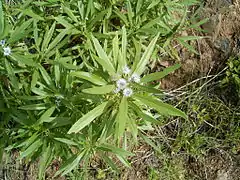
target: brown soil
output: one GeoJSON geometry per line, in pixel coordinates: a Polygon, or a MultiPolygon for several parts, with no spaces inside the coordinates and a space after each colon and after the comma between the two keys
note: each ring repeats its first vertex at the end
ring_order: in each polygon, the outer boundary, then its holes
{"type": "MultiPolygon", "coordinates": [[[[203,10],[201,10],[201,19],[209,18],[209,21],[201,27],[208,33],[201,33],[193,31],[187,32],[183,32],[183,35],[192,35],[205,36],[206,38],[197,41],[192,44],[199,53],[199,55],[196,55],[183,48],[180,48],[179,56],[181,60],[182,66],[180,70],[164,79],[161,85],[163,89],[173,89],[183,85],[193,80],[207,75],[218,71],[224,67],[227,59],[232,55],[239,54],[240,50],[240,8],[240,0],[231,1],[233,0],[207,0],[206,4],[203,10]]],[[[164,61],[159,63],[164,66],[168,66],[170,64],[164,61]]]]}

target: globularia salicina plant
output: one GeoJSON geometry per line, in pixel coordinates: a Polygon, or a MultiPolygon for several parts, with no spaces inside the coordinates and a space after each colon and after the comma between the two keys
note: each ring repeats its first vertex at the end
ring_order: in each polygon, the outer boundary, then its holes
{"type": "MultiPolygon", "coordinates": [[[[67,2],[57,1],[37,1],[32,4],[28,1],[12,9],[16,10],[15,14],[7,8],[5,16],[0,0],[0,89],[1,93],[0,98],[0,150],[9,152],[13,149],[20,151],[20,159],[24,159],[28,162],[40,159],[39,174],[39,179],[44,178],[45,170],[55,158],[61,157],[63,164],[56,175],[64,175],[70,173],[73,169],[81,167],[88,167],[91,158],[96,155],[101,158],[113,169],[117,169],[109,153],[114,154],[124,165],[129,166],[127,157],[133,155],[127,148],[132,139],[136,141],[139,132],[145,124],[160,122],[150,112],[154,111],[155,115],[187,117],[184,113],[172,106],[161,101],[162,92],[156,87],[149,86],[150,82],[158,80],[178,68],[178,64],[167,68],[163,71],[150,74],[144,74],[145,69],[160,37],[161,33],[149,33],[145,32],[150,42],[138,40],[137,34],[133,35],[135,30],[128,25],[123,15],[120,20],[125,22],[115,31],[113,26],[110,33],[102,33],[102,28],[106,28],[107,19],[102,18],[120,16],[116,3],[109,2],[103,5],[109,5],[108,12],[100,17],[105,20],[100,24],[98,18],[99,9],[104,8],[95,2],[85,4],[80,1],[71,1],[67,2]],[[83,28],[79,22],[91,18],[90,24],[86,21],[87,27],[83,28]],[[72,46],[73,38],[81,39],[78,45],[72,46]],[[76,8],[71,12],[71,2],[80,12],[79,18],[76,8]],[[62,17],[56,11],[61,6],[65,12],[60,8],[62,17]],[[111,14],[111,7],[113,10],[115,15],[111,14]],[[68,4],[64,9],[64,3],[68,4]],[[76,24],[72,23],[73,19],[76,24]]],[[[148,5],[139,0],[136,4],[131,4],[129,0],[126,7],[137,5],[136,12],[140,13],[142,18],[147,18],[151,10],[144,11],[142,7],[152,8],[162,4],[157,2],[153,4],[147,1],[148,5]]],[[[133,19],[128,21],[136,25],[138,21],[136,13],[133,19]]],[[[148,23],[147,30],[151,27],[148,23]]]]}

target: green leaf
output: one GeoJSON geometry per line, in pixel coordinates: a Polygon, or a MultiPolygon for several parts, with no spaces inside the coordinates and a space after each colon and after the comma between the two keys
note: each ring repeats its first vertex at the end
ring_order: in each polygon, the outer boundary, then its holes
{"type": "MultiPolygon", "coordinates": [[[[47,49],[48,45],[52,38],[55,28],[56,22],[54,22],[51,27],[49,31],[47,28],[45,35],[44,34],[44,39],[42,45],[41,50],[44,51],[47,49]]],[[[48,26],[47,27],[48,29],[48,26]]]]}
{"type": "MultiPolygon", "coordinates": [[[[87,27],[88,30],[90,31],[92,27],[96,26],[96,24],[98,21],[102,21],[104,16],[105,16],[108,11],[107,12],[107,8],[106,10],[102,10],[100,13],[96,14],[96,16],[90,20],[89,25],[87,27]]],[[[89,4],[90,2],[90,0],[89,0],[89,4]]],[[[91,6],[93,4],[92,2],[91,6]]]]}
{"type": "Polygon", "coordinates": [[[175,64],[175,65],[165,68],[163,71],[159,72],[152,73],[147,75],[142,78],[141,77],[141,82],[145,83],[150,82],[155,80],[159,80],[164,77],[168,75],[170,73],[176,70],[177,69],[178,69],[182,66],[179,64],[175,64]]]}
{"type": "Polygon", "coordinates": [[[11,35],[9,39],[8,38],[8,43],[11,44],[19,40],[24,37],[26,37],[26,35],[30,32],[31,28],[30,30],[25,30],[32,24],[33,20],[34,19],[30,19],[26,21],[19,27],[17,27],[11,35]]]}
{"type": "Polygon", "coordinates": [[[38,150],[39,148],[42,144],[42,143],[41,139],[39,139],[36,141],[27,148],[24,152],[20,153],[20,157],[18,158],[23,159],[25,157],[26,157],[38,150]]]}
{"type": "Polygon", "coordinates": [[[41,100],[47,97],[43,96],[18,96],[19,99],[23,100],[27,100],[32,101],[41,100]]]}
{"type": "Polygon", "coordinates": [[[119,160],[127,167],[130,168],[131,166],[127,159],[125,157],[118,155],[116,155],[119,160]]]}
{"type": "Polygon", "coordinates": [[[178,41],[179,43],[190,51],[196,54],[200,54],[194,49],[194,47],[190,45],[186,42],[180,39],[178,39],[178,41]]]}
{"type": "Polygon", "coordinates": [[[94,45],[95,48],[99,57],[100,58],[96,58],[96,59],[102,66],[102,67],[106,69],[110,75],[114,75],[115,74],[115,70],[114,67],[106,53],[103,49],[99,42],[96,38],[92,36],[92,38],[94,45]]]}
{"type": "Polygon", "coordinates": [[[130,103],[131,106],[140,118],[141,118],[145,121],[147,121],[151,123],[157,124],[161,124],[161,122],[150,116],[143,112],[140,108],[141,107],[139,107],[134,103],[130,103]]]}
{"type": "Polygon", "coordinates": [[[52,148],[49,144],[48,147],[45,149],[43,149],[43,153],[41,157],[40,158],[39,168],[38,175],[38,179],[40,180],[45,179],[44,176],[45,178],[45,174],[48,164],[49,166],[49,161],[50,163],[52,159],[51,156],[52,152],[52,148]]]}
{"type": "Polygon", "coordinates": [[[165,115],[179,116],[184,118],[186,119],[188,118],[186,114],[178,109],[168,104],[164,103],[149,96],[144,96],[135,94],[133,97],[136,99],[140,101],[146,105],[157,110],[160,114],[165,115]]]}
{"type": "Polygon", "coordinates": [[[95,87],[82,90],[82,92],[90,94],[105,94],[110,93],[114,90],[115,86],[116,85],[104,85],[106,86],[99,87],[95,87]]]}
{"type": "Polygon", "coordinates": [[[17,62],[19,62],[29,66],[36,67],[37,66],[37,62],[36,64],[28,55],[21,55],[17,53],[13,53],[12,55],[11,53],[11,58],[12,58],[17,62]]]}
{"type": "Polygon", "coordinates": [[[133,84],[134,88],[135,88],[139,91],[140,91],[156,94],[163,94],[163,92],[161,90],[148,86],[141,85],[137,83],[135,83],[133,84]]]}
{"type": "Polygon", "coordinates": [[[82,130],[82,129],[88,125],[96,118],[102,114],[108,102],[105,102],[100,105],[96,107],[92,110],[83,116],[72,126],[68,132],[68,134],[73,133],[77,133],[82,130]]]}
{"type": "Polygon", "coordinates": [[[76,17],[68,7],[65,6],[67,5],[62,5],[63,9],[66,13],[74,22],[79,23],[78,19],[76,17]]]}
{"type": "Polygon", "coordinates": [[[69,29],[75,29],[75,27],[70,23],[66,20],[65,19],[63,16],[59,16],[54,18],[57,22],[61,24],[65,27],[69,29]]]}
{"type": "Polygon", "coordinates": [[[119,141],[122,136],[125,130],[126,124],[128,117],[128,106],[127,97],[123,97],[121,101],[119,106],[119,110],[116,118],[117,128],[117,135],[116,133],[118,140],[119,138],[119,141]]]}
{"type": "Polygon", "coordinates": [[[52,87],[54,87],[54,84],[51,78],[47,72],[44,67],[40,66],[39,69],[41,73],[44,80],[45,80],[46,84],[52,87]]]}
{"type": "Polygon", "coordinates": [[[107,83],[104,79],[98,76],[91,73],[80,71],[76,71],[78,72],[71,72],[70,75],[73,76],[78,77],[85,80],[92,82],[93,84],[100,85],[106,85],[107,83]]]}
{"type": "Polygon", "coordinates": [[[122,57],[119,63],[121,69],[125,66],[127,65],[127,59],[126,61],[127,55],[126,56],[127,52],[127,35],[125,25],[122,29],[122,57]]]}
{"type": "Polygon", "coordinates": [[[61,58],[60,58],[57,60],[61,65],[67,69],[72,69],[77,70],[75,69],[80,69],[80,67],[75,65],[73,65],[71,61],[72,61],[72,58],[70,57],[65,57],[67,58],[63,57],[61,58]]]}
{"type": "Polygon", "coordinates": [[[178,40],[187,41],[192,40],[196,40],[204,38],[205,37],[199,36],[180,36],[182,37],[177,37],[178,40]]]}
{"type": "Polygon", "coordinates": [[[56,47],[58,43],[60,43],[67,34],[70,33],[71,30],[67,29],[65,29],[61,31],[57,36],[49,45],[46,53],[50,52],[52,49],[56,47]]]}
{"type": "Polygon", "coordinates": [[[2,3],[2,1],[0,1],[0,38],[3,34],[5,26],[4,19],[4,13],[2,3]]]}
{"type": "Polygon", "coordinates": [[[154,142],[153,142],[146,136],[140,133],[140,135],[147,144],[148,144],[155,150],[161,154],[162,154],[162,153],[161,149],[157,146],[156,146],[154,142]]]}
{"type": "Polygon", "coordinates": [[[138,63],[134,72],[135,73],[139,75],[141,75],[144,71],[147,64],[153,52],[154,48],[159,36],[159,33],[150,43],[146,50],[145,51],[142,57],[138,63]]]}
{"type": "Polygon", "coordinates": [[[50,106],[46,103],[43,103],[39,104],[34,104],[22,106],[19,107],[19,109],[26,110],[43,110],[48,108],[50,106]]]}
{"type": "Polygon", "coordinates": [[[36,94],[40,96],[46,97],[50,95],[51,94],[49,94],[41,89],[39,88],[34,87],[30,89],[32,90],[31,91],[36,94]]]}
{"type": "Polygon", "coordinates": [[[132,10],[132,8],[130,0],[128,0],[127,3],[127,9],[128,13],[126,14],[128,14],[128,18],[131,26],[132,24],[134,14],[132,10]]]}
{"type": "Polygon", "coordinates": [[[27,9],[23,11],[22,12],[22,13],[35,19],[38,20],[44,21],[44,18],[33,12],[32,9],[27,9]]]}
{"type": "Polygon", "coordinates": [[[120,10],[116,8],[116,9],[112,11],[123,21],[126,26],[128,26],[129,25],[127,17],[122,13],[119,11],[120,10]]]}
{"type": "Polygon", "coordinates": [[[15,75],[14,71],[11,65],[8,61],[9,60],[5,59],[5,65],[8,75],[8,76],[10,80],[10,82],[17,92],[18,90],[19,92],[19,83],[16,76],[15,75]]]}
{"type": "Polygon", "coordinates": [[[44,112],[40,118],[39,119],[37,123],[38,124],[42,124],[40,123],[47,122],[48,121],[51,115],[52,115],[56,108],[55,104],[54,106],[53,106],[44,112]]]}
{"type": "Polygon", "coordinates": [[[113,57],[115,68],[117,67],[118,58],[119,48],[119,43],[118,34],[115,34],[117,35],[113,38],[112,42],[113,46],[113,57]]]}
{"type": "Polygon", "coordinates": [[[141,8],[143,4],[143,0],[139,0],[137,1],[136,10],[136,14],[138,14],[141,9],[141,8]]]}
{"type": "Polygon", "coordinates": [[[58,141],[66,144],[69,145],[77,146],[78,144],[71,140],[63,138],[53,138],[58,141]]]}
{"type": "Polygon", "coordinates": [[[39,72],[36,70],[34,70],[32,77],[31,85],[31,89],[35,87],[39,78],[39,72]]]}
{"type": "Polygon", "coordinates": [[[117,155],[128,157],[126,156],[134,156],[134,154],[121,148],[118,148],[109,144],[103,144],[97,147],[97,149],[104,151],[111,152],[117,155]]]}
{"type": "Polygon", "coordinates": [[[113,170],[117,172],[120,173],[119,169],[118,168],[114,163],[112,159],[108,156],[104,154],[101,154],[101,156],[108,166],[109,165],[112,169],[113,170]]]}
{"type": "Polygon", "coordinates": [[[63,176],[69,173],[70,172],[79,165],[80,165],[80,162],[86,153],[86,150],[82,151],[79,155],[75,155],[66,162],[57,172],[54,177],[55,177],[60,174],[62,175],[60,176],[63,176]]]}

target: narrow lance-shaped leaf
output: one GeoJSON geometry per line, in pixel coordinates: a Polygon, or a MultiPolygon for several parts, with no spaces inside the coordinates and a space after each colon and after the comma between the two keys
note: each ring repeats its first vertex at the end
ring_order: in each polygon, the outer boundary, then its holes
{"type": "Polygon", "coordinates": [[[35,87],[39,78],[39,73],[36,69],[33,73],[32,78],[31,85],[31,89],[35,87]]]}
{"type": "Polygon", "coordinates": [[[104,85],[106,86],[99,87],[95,87],[82,90],[82,92],[90,94],[105,94],[109,93],[113,91],[115,87],[115,85],[104,85]]]}
{"type": "Polygon", "coordinates": [[[36,141],[28,147],[25,151],[20,154],[20,159],[21,159],[30,155],[36,151],[37,151],[37,150],[42,144],[42,143],[41,139],[39,139],[36,141]]]}
{"type": "Polygon", "coordinates": [[[82,130],[82,129],[88,125],[96,118],[102,114],[108,102],[105,102],[100,105],[96,107],[92,110],[83,116],[72,126],[68,132],[68,134],[73,133],[77,133],[82,130]]]}
{"type": "Polygon", "coordinates": [[[52,149],[50,145],[49,144],[47,148],[43,150],[43,153],[40,159],[39,167],[38,178],[41,180],[42,180],[45,174],[46,169],[49,164],[48,162],[50,161],[51,163],[51,157],[52,149]]]}
{"type": "Polygon", "coordinates": [[[47,49],[49,43],[52,38],[55,28],[56,22],[54,22],[51,27],[49,31],[48,26],[47,27],[46,34],[45,32],[44,39],[42,45],[41,50],[44,51],[47,49]]]}
{"type": "Polygon", "coordinates": [[[114,67],[116,68],[118,60],[118,55],[119,47],[119,43],[118,34],[115,34],[117,35],[113,38],[112,42],[113,46],[113,53],[114,67]]]}
{"type": "Polygon", "coordinates": [[[103,49],[99,42],[96,38],[92,36],[92,41],[93,39],[94,46],[100,59],[97,58],[96,60],[107,70],[110,75],[114,75],[115,74],[115,70],[112,63],[111,62],[105,51],[103,49]]]}
{"type": "Polygon", "coordinates": [[[144,96],[135,94],[133,97],[148,106],[155,109],[156,110],[161,114],[164,115],[169,115],[178,116],[182,117],[186,119],[188,118],[186,114],[178,109],[174,107],[173,106],[166,103],[164,103],[149,96],[144,96]]]}
{"type": "Polygon", "coordinates": [[[46,121],[48,121],[51,116],[55,110],[56,108],[55,104],[54,106],[53,106],[43,113],[43,114],[39,119],[37,123],[38,124],[40,124],[46,121]]]}
{"type": "Polygon", "coordinates": [[[141,79],[141,82],[145,83],[150,82],[156,80],[158,80],[166,76],[170,73],[176,70],[182,66],[179,64],[175,64],[175,65],[165,68],[163,71],[159,72],[152,73],[145,76],[141,79]]]}
{"type": "Polygon", "coordinates": [[[61,174],[61,176],[63,176],[69,173],[70,172],[79,165],[80,162],[86,153],[86,150],[82,151],[80,154],[76,155],[75,155],[66,162],[57,172],[54,177],[59,176],[57,175],[61,174]]]}
{"type": "Polygon", "coordinates": [[[195,48],[183,40],[182,39],[178,39],[178,41],[179,43],[190,51],[196,54],[200,54],[195,50],[195,48]]]}
{"type": "Polygon", "coordinates": [[[147,64],[153,52],[154,48],[159,36],[159,33],[150,43],[146,50],[145,51],[142,57],[138,63],[134,72],[135,73],[141,75],[144,71],[147,64]]]}
{"type": "Polygon", "coordinates": [[[4,13],[2,5],[2,1],[0,1],[0,38],[3,34],[5,25],[4,27],[4,13]]]}
{"type": "Polygon", "coordinates": [[[22,11],[22,13],[35,19],[38,20],[44,21],[44,18],[40,16],[34,12],[33,11],[32,9],[24,9],[26,10],[22,11]]]}
{"type": "Polygon", "coordinates": [[[111,153],[117,154],[121,156],[126,156],[124,157],[129,156],[133,156],[134,154],[121,148],[118,148],[109,144],[103,144],[99,146],[96,148],[102,151],[113,152],[111,153]]]}
{"type": "Polygon", "coordinates": [[[21,25],[22,26],[16,28],[11,35],[12,36],[8,39],[8,43],[10,43],[10,44],[15,42],[21,39],[22,38],[26,37],[26,33],[27,33],[31,32],[26,29],[32,24],[33,20],[34,19],[30,19],[26,21],[21,25]]]}
{"type": "Polygon", "coordinates": [[[123,97],[121,101],[119,106],[119,110],[117,115],[116,120],[118,126],[117,127],[117,135],[116,133],[118,140],[119,138],[119,141],[122,136],[125,130],[126,122],[128,118],[127,114],[128,112],[128,106],[127,97],[123,97]]]}
{"type": "Polygon", "coordinates": [[[86,72],[80,71],[76,71],[78,72],[73,72],[69,74],[72,76],[78,77],[91,82],[97,85],[106,85],[107,83],[104,79],[94,74],[86,72]]]}
{"type": "Polygon", "coordinates": [[[5,59],[5,64],[9,79],[11,80],[10,82],[17,92],[18,90],[19,92],[19,83],[16,76],[15,75],[14,71],[11,65],[8,61],[9,60],[5,59]]]}
{"type": "Polygon", "coordinates": [[[48,108],[50,106],[46,103],[43,103],[39,104],[34,104],[22,106],[19,107],[19,109],[28,110],[43,110],[48,108]]]}
{"type": "Polygon", "coordinates": [[[57,36],[49,45],[46,53],[50,52],[53,48],[57,46],[57,44],[61,42],[61,41],[67,34],[71,32],[72,31],[68,29],[64,29],[64,30],[60,32],[57,36]]]}
{"type": "Polygon", "coordinates": [[[39,68],[39,69],[41,73],[44,80],[45,80],[46,84],[52,87],[54,87],[54,84],[51,78],[45,69],[45,67],[44,69],[41,65],[39,68]]]}
{"type": "Polygon", "coordinates": [[[71,10],[67,7],[66,6],[66,5],[61,6],[63,7],[63,9],[74,22],[79,23],[78,19],[76,17],[71,10]]]}
{"type": "Polygon", "coordinates": [[[123,65],[120,67],[122,68],[127,65],[127,60],[126,62],[127,54],[126,56],[127,52],[127,34],[125,26],[122,28],[122,58],[120,62],[119,61],[119,65],[123,65]]]}
{"type": "Polygon", "coordinates": [[[71,140],[64,138],[53,138],[58,141],[66,144],[69,145],[77,146],[78,144],[71,140]]]}
{"type": "Polygon", "coordinates": [[[38,64],[34,62],[30,57],[31,56],[25,55],[21,55],[17,53],[13,53],[11,56],[11,58],[17,62],[19,62],[29,66],[36,67],[37,65],[38,64]]]}

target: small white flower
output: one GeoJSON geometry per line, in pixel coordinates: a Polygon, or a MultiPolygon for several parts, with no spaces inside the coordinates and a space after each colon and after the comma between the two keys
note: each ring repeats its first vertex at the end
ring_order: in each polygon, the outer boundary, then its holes
{"type": "Polygon", "coordinates": [[[127,81],[124,79],[123,78],[119,79],[116,83],[118,88],[123,89],[127,86],[127,81]]]}
{"type": "Polygon", "coordinates": [[[123,67],[123,74],[129,74],[131,70],[130,69],[128,66],[124,66],[126,67],[123,67]]]}
{"type": "Polygon", "coordinates": [[[117,88],[113,90],[113,93],[117,94],[118,93],[119,93],[121,89],[119,88],[117,88]]]}
{"type": "Polygon", "coordinates": [[[129,97],[133,94],[133,90],[131,88],[127,88],[123,90],[123,95],[127,97],[129,97]]]}
{"type": "Polygon", "coordinates": [[[3,47],[5,45],[6,41],[5,40],[1,40],[0,43],[1,46],[3,47]]]}
{"type": "Polygon", "coordinates": [[[136,74],[133,74],[129,79],[129,81],[134,81],[132,82],[139,83],[140,81],[140,76],[136,74]]]}
{"type": "Polygon", "coordinates": [[[9,56],[11,54],[11,50],[10,47],[5,47],[7,48],[3,48],[4,52],[4,56],[9,56]]]}

